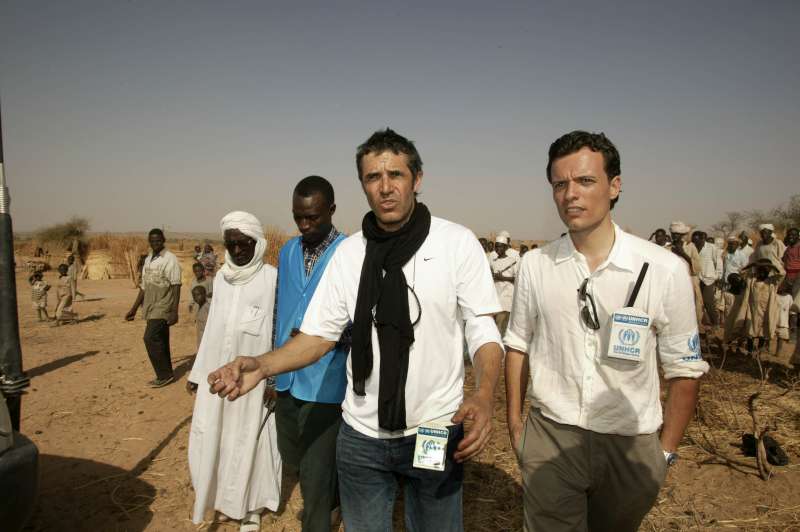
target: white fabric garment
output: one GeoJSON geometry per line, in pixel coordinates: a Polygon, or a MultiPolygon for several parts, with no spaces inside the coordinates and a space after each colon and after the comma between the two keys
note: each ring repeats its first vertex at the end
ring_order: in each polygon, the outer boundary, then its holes
{"type": "Polygon", "coordinates": [[[748,264],[748,258],[743,250],[737,247],[735,251],[732,253],[726,251],[724,258],[724,272],[723,279],[726,283],[729,276],[734,273],[739,274],[742,268],[748,264]]]}
{"type": "Polygon", "coordinates": [[[777,328],[789,328],[789,314],[794,300],[790,294],[783,294],[778,296],[778,317],[777,328]]]}
{"type": "MultiPolygon", "coordinates": [[[[501,274],[506,277],[516,277],[520,261],[520,257],[509,254],[508,250],[503,258],[497,257],[491,260],[491,270],[493,274],[501,274]]],[[[502,310],[505,312],[510,312],[513,299],[514,289],[514,283],[507,281],[495,281],[494,284],[502,310]]]]}
{"type": "Polygon", "coordinates": [[[276,510],[279,504],[282,465],[278,449],[274,415],[270,416],[259,436],[259,430],[267,412],[263,404],[264,381],[248,394],[232,402],[209,393],[207,377],[210,372],[231,361],[238,355],[256,355],[272,350],[272,321],[277,275],[277,269],[265,264],[246,284],[231,284],[221,275],[216,276],[208,319],[189,380],[199,384],[189,438],[189,466],[196,497],[192,518],[195,525],[202,521],[205,510],[212,508],[234,519],[241,519],[248,512],[266,508],[276,510]]]}
{"type": "Polygon", "coordinates": [[[507,346],[528,355],[530,370],[529,398],[544,416],[559,423],[577,426],[594,432],[627,435],[649,434],[657,431],[662,422],[657,362],[661,362],[665,379],[680,377],[696,378],[708,371],[709,365],[701,358],[692,283],[684,260],[673,253],[627,233],[614,224],[616,238],[608,258],[591,274],[585,256],[576,251],[569,234],[523,256],[517,280],[514,301],[504,342],[507,346]],[[652,325],[645,336],[640,363],[607,358],[610,333],[610,315],[624,307],[644,262],[649,262],[649,267],[634,306],[650,315],[652,325]],[[582,304],[578,296],[579,285],[588,278],[587,292],[593,296],[601,328],[596,331],[588,328],[580,317],[582,304]]]}
{"type": "Polygon", "coordinates": [[[722,278],[722,263],[718,249],[713,244],[705,243],[699,253],[700,261],[700,271],[697,273],[702,283],[706,285],[710,285],[722,278]]]}
{"type": "Polygon", "coordinates": [[[226,230],[237,229],[244,234],[256,240],[255,252],[250,262],[242,267],[234,264],[227,249],[225,253],[225,263],[219,271],[229,283],[236,285],[246,283],[263,267],[263,258],[266,248],[266,241],[264,237],[263,228],[259,220],[252,214],[242,211],[233,211],[222,218],[220,224],[223,237],[226,230]]]}
{"type": "MultiPolygon", "coordinates": [[[[359,432],[372,438],[393,438],[414,434],[418,425],[432,421],[448,422],[463,400],[464,356],[465,327],[468,350],[472,356],[482,345],[492,342],[503,345],[494,321],[478,318],[501,311],[488,266],[482,249],[474,234],[463,226],[432,216],[429,235],[415,255],[403,268],[407,282],[419,299],[420,306],[409,289],[409,311],[413,323],[419,315],[419,323],[414,327],[415,341],[410,350],[405,396],[407,430],[391,432],[378,428],[378,401],[380,366],[380,350],[376,329],[372,329],[373,369],[365,384],[366,396],[354,395],[351,359],[347,361],[347,389],[343,405],[343,420],[359,432]]],[[[300,332],[336,342],[354,315],[361,271],[366,249],[366,240],[360,231],[341,242],[327,267],[305,315],[300,332]]]]}

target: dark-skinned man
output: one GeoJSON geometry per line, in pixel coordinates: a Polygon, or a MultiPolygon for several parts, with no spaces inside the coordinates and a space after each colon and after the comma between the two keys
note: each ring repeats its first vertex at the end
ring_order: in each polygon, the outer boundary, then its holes
{"type": "MultiPolygon", "coordinates": [[[[211,394],[206,386],[198,387],[189,439],[189,465],[196,498],[192,518],[196,525],[203,521],[206,510],[213,509],[232,519],[241,520],[240,532],[254,532],[260,529],[261,514],[265,508],[276,510],[280,502],[281,460],[277,447],[276,422],[265,405],[264,396],[273,390],[262,381],[253,393],[234,403],[223,401],[211,394]]],[[[209,372],[239,355],[254,356],[271,348],[277,270],[262,261],[267,245],[260,221],[252,214],[242,211],[233,211],[222,218],[220,225],[226,251],[225,260],[214,279],[214,296],[197,356],[188,380],[197,384],[203,383],[209,372]]]]}
{"type": "Polygon", "coordinates": [[[723,274],[722,263],[718,251],[714,244],[707,241],[707,234],[703,231],[697,230],[692,233],[692,244],[698,252],[699,260],[699,271],[697,272],[700,283],[700,287],[703,305],[710,324],[714,329],[719,325],[718,313],[716,307],[716,291],[718,283],[721,279],[723,274]]]}
{"type": "Polygon", "coordinates": [[[152,251],[146,258],[144,262],[140,287],[137,297],[132,307],[125,317],[126,321],[132,321],[141,305],[143,317],[147,322],[143,340],[151,363],[155,372],[156,378],[147,384],[151,387],[156,388],[165,386],[174,380],[170,348],[170,327],[178,322],[178,308],[180,299],[181,269],[176,256],[165,248],[165,239],[162,229],[155,228],[148,233],[148,241],[152,251]]]}
{"type": "Polygon", "coordinates": [[[709,369],[701,357],[689,271],[682,259],[654,244],[626,233],[612,221],[611,210],[619,198],[621,185],[619,152],[605,135],[576,130],[557,139],[550,147],[546,174],[559,216],[569,230],[567,235],[525,255],[516,280],[515,297],[505,341],[508,424],[511,441],[519,459],[523,479],[525,530],[550,532],[581,530],[617,532],[635,531],[655,500],[685,429],[695,410],[699,377],[709,369]],[[663,425],[659,389],[659,361],[669,386],[663,425]],[[531,409],[525,422],[521,416],[526,389],[530,391],[531,409]]]}
{"type": "Polygon", "coordinates": [[[518,265],[520,260],[519,254],[514,254],[508,253],[509,249],[509,239],[506,235],[502,234],[495,237],[495,252],[490,258],[490,265],[496,290],[502,311],[495,315],[495,320],[500,334],[504,334],[507,326],[509,314],[511,309],[514,291],[514,281],[517,274],[518,265]]]}
{"type": "Polygon", "coordinates": [[[774,237],[774,226],[770,223],[766,223],[759,226],[759,231],[761,239],[750,256],[749,263],[753,263],[760,260],[767,259],[773,263],[783,268],[783,259],[786,249],[786,245],[780,240],[774,237]]]}
{"type": "Polygon", "coordinates": [[[692,281],[695,300],[695,308],[698,327],[702,327],[703,307],[703,302],[702,295],[698,273],[700,269],[700,261],[699,252],[692,242],[687,242],[685,238],[690,231],[689,226],[680,221],[675,221],[670,224],[670,234],[672,242],[671,251],[683,259],[687,264],[692,281]]]}
{"type": "MultiPolygon", "coordinates": [[[[786,246],[786,250],[783,256],[783,262],[786,273],[786,282],[791,288],[791,294],[793,299],[793,303],[790,312],[790,322],[791,340],[796,340],[798,313],[800,313],[800,230],[797,228],[790,228],[786,233],[784,243],[786,246]]],[[[800,352],[800,342],[796,342],[796,354],[800,352]]]]}
{"type": "Polygon", "coordinates": [[[487,261],[474,234],[462,226],[432,216],[425,205],[415,200],[423,179],[422,160],[412,142],[389,129],[376,132],[357,149],[356,160],[359,181],[370,208],[362,223],[362,231],[347,238],[336,250],[313,297],[298,334],[278,350],[255,359],[241,357],[208,375],[211,390],[234,401],[267,376],[294,370],[317,361],[335,345],[348,324],[352,321],[352,346],[348,362],[348,378],[342,422],[337,441],[337,464],[343,519],[347,532],[392,530],[392,513],[399,479],[403,479],[406,529],[426,531],[463,531],[462,500],[463,462],[478,454],[490,438],[494,392],[503,355],[500,338],[492,316],[500,310],[487,261]],[[463,397],[463,344],[465,335],[479,385],[471,397],[463,397]],[[465,435],[463,424],[465,420],[472,422],[465,435]]]}
{"type": "MultiPolygon", "coordinates": [[[[329,531],[333,520],[332,511],[338,507],[336,466],[336,440],[341,422],[341,404],[345,395],[347,354],[349,350],[349,340],[347,335],[318,361],[304,368],[276,376],[277,401],[276,414],[279,448],[284,464],[297,471],[303,500],[302,528],[304,532],[329,531]]],[[[298,333],[308,306],[331,258],[345,236],[333,226],[332,218],[336,208],[333,186],[321,176],[307,176],[296,185],[292,198],[292,214],[301,236],[289,240],[280,251],[275,318],[275,348],[281,347],[298,333]]]]}

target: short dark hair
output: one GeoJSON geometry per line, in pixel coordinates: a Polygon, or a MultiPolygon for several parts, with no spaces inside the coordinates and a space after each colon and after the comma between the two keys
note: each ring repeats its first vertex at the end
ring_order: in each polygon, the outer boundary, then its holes
{"type": "Polygon", "coordinates": [[[197,291],[201,292],[205,295],[207,295],[207,291],[205,287],[205,286],[198,284],[191,289],[191,292],[197,291]]]}
{"type": "Polygon", "coordinates": [[[376,131],[367,140],[357,148],[356,157],[356,161],[359,181],[362,177],[361,170],[361,162],[364,156],[373,153],[381,153],[385,151],[390,151],[396,155],[405,154],[408,160],[408,167],[415,178],[422,170],[422,160],[412,141],[388,128],[376,131]]]}
{"type": "Polygon", "coordinates": [[[154,228],[150,230],[148,234],[148,238],[153,235],[157,235],[161,236],[162,239],[166,239],[165,238],[163,231],[159,228],[154,228]]]}
{"type": "MultiPolygon", "coordinates": [[[[549,149],[546,171],[548,182],[552,180],[551,172],[553,162],[560,158],[577,152],[585,147],[602,155],[604,160],[604,170],[610,180],[621,174],[621,165],[619,152],[613,143],[602,133],[592,133],[581,130],[575,130],[560,137],[552,143],[549,149]]],[[[613,209],[620,196],[611,200],[611,208],[613,209]]]]}
{"type": "Polygon", "coordinates": [[[325,199],[329,206],[334,204],[335,201],[334,190],[330,182],[321,176],[315,175],[310,175],[299,181],[294,190],[294,193],[302,197],[309,197],[319,193],[325,199]]]}
{"type": "Polygon", "coordinates": [[[192,270],[199,268],[205,270],[205,266],[202,263],[198,262],[194,262],[192,265],[192,270]]]}

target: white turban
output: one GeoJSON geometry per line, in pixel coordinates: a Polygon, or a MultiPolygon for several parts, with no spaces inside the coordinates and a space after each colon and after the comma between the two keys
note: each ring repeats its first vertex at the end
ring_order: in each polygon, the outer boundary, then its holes
{"type": "MultiPolygon", "coordinates": [[[[499,231],[498,236],[501,236],[506,238],[506,239],[510,240],[510,233],[507,231],[504,230],[500,232],[499,231]]],[[[507,241],[506,243],[508,243],[507,241]]]]}
{"type": "Polygon", "coordinates": [[[261,222],[252,214],[242,211],[233,211],[224,216],[220,223],[221,230],[223,237],[226,230],[236,229],[247,236],[257,240],[253,257],[248,264],[241,266],[236,265],[226,248],[224,265],[220,268],[220,272],[229,283],[234,285],[245,284],[263,267],[263,256],[266,250],[266,242],[261,222]]]}
{"type": "Polygon", "coordinates": [[[501,234],[502,235],[498,235],[495,239],[495,243],[506,244],[507,246],[508,242],[508,237],[505,236],[501,234]]]}
{"type": "Polygon", "coordinates": [[[774,232],[774,225],[770,223],[766,223],[764,224],[760,224],[759,226],[759,230],[763,230],[766,229],[774,232]]]}
{"type": "Polygon", "coordinates": [[[681,221],[675,221],[670,224],[669,229],[671,233],[680,234],[685,234],[689,233],[690,229],[686,224],[681,221]]]}

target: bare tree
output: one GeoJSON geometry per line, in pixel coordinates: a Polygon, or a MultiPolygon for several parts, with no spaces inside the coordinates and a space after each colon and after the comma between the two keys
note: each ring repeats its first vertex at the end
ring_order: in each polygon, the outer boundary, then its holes
{"type": "Polygon", "coordinates": [[[711,226],[712,230],[723,235],[725,239],[734,234],[735,234],[742,224],[746,217],[746,214],[736,211],[730,211],[725,213],[725,219],[716,223],[711,226]]]}

